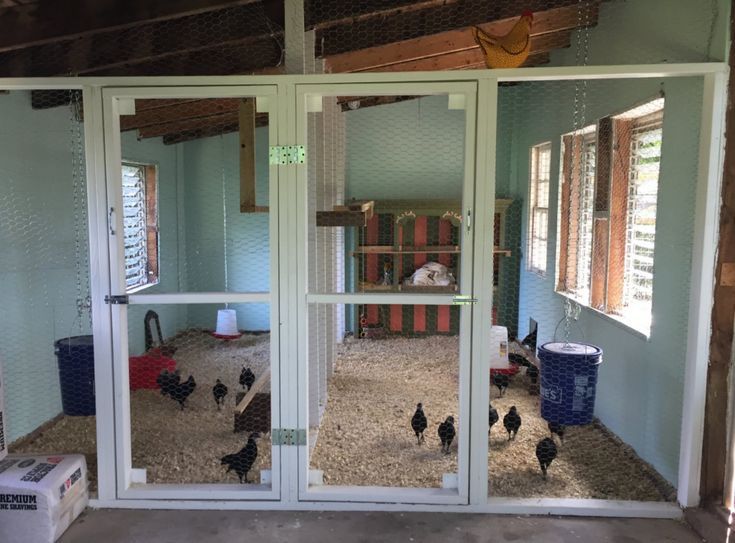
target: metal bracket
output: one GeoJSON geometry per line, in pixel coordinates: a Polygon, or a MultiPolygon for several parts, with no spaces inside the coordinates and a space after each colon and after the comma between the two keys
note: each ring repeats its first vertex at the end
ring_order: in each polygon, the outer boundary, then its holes
{"type": "Polygon", "coordinates": [[[286,446],[301,446],[306,445],[306,430],[302,429],[273,429],[271,439],[273,445],[286,446]]]}
{"type": "Polygon", "coordinates": [[[271,146],[269,150],[269,163],[272,165],[278,165],[301,164],[305,163],[306,158],[305,147],[302,145],[294,145],[292,146],[271,146]]]}
{"type": "Polygon", "coordinates": [[[128,295],[106,295],[104,299],[106,304],[114,304],[125,305],[129,303],[129,299],[128,295]]]}
{"type": "Polygon", "coordinates": [[[478,302],[478,300],[467,295],[455,295],[452,301],[452,305],[470,305],[474,304],[478,302]]]}

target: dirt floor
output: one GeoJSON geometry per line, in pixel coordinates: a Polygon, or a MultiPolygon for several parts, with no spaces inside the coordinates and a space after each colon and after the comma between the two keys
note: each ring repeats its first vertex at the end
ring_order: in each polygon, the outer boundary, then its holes
{"type": "MultiPolygon", "coordinates": [[[[161,395],[158,390],[137,390],[131,393],[132,464],[134,468],[146,468],[148,483],[239,483],[235,472],[226,473],[226,467],[220,464],[220,458],[243,447],[247,439],[247,433],[234,433],[233,409],[235,405],[235,393],[241,389],[238,380],[242,366],[249,365],[257,377],[270,366],[269,335],[246,335],[238,340],[223,342],[200,331],[192,331],[184,335],[179,335],[173,342],[178,349],[174,356],[184,381],[191,373],[198,384],[182,412],[175,401],[161,395]],[[217,377],[229,388],[225,406],[218,411],[211,392],[217,377]]],[[[90,490],[96,493],[96,460],[95,417],[63,417],[60,421],[33,438],[12,448],[12,452],[85,453],[89,467],[90,490]]],[[[260,469],[270,469],[271,456],[270,435],[266,433],[258,441],[258,458],[249,475],[249,483],[260,482],[260,469]]],[[[267,382],[263,390],[269,391],[271,385],[267,382]]]]}
{"type": "MultiPolygon", "coordinates": [[[[324,484],[365,486],[440,487],[443,473],[457,472],[456,440],[450,456],[442,455],[436,427],[449,414],[456,416],[458,433],[462,431],[458,415],[458,341],[456,337],[433,337],[426,338],[347,341],[341,348],[334,375],[329,385],[328,401],[310,467],[324,471],[324,484]],[[418,446],[410,427],[410,419],[419,400],[424,404],[429,423],[425,445],[418,446]]],[[[544,482],[535,455],[536,442],[549,435],[546,422],[539,415],[539,397],[528,394],[528,377],[519,373],[501,399],[496,387],[491,387],[491,401],[501,418],[492,430],[489,443],[489,482],[491,495],[514,497],[568,497],[636,500],[671,500],[675,498],[674,490],[633,452],[599,424],[570,428],[544,482]],[[509,443],[501,420],[512,404],[516,406],[522,418],[522,426],[516,439],[509,443]]]]}

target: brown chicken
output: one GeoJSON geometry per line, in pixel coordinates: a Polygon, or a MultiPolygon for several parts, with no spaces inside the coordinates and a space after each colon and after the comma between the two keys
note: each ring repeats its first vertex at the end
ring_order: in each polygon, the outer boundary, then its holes
{"type": "Polygon", "coordinates": [[[522,66],[529,56],[530,48],[530,38],[533,19],[533,12],[525,11],[508,33],[503,36],[492,36],[478,27],[472,27],[473,37],[483,51],[487,68],[514,68],[522,66]]]}

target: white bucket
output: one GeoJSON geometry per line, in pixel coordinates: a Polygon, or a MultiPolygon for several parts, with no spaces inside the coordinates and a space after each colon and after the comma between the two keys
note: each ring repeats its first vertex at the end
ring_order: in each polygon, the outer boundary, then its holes
{"type": "Polygon", "coordinates": [[[238,329],[236,311],[231,309],[218,310],[217,319],[216,334],[222,336],[236,336],[240,334],[238,329]]]}

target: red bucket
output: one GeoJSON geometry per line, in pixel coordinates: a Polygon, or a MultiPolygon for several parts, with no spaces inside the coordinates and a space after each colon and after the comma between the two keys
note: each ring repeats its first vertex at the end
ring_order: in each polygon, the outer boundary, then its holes
{"type": "Polygon", "coordinates": [[[157,378],[164,369],[170,372],[176,371],[176,361],[161,354],[159,348],[149,350],[146,354],[139,356],[134,356],[129,358],[129,378],[131,390],[146,389],[158,389],[157,378]]]}

